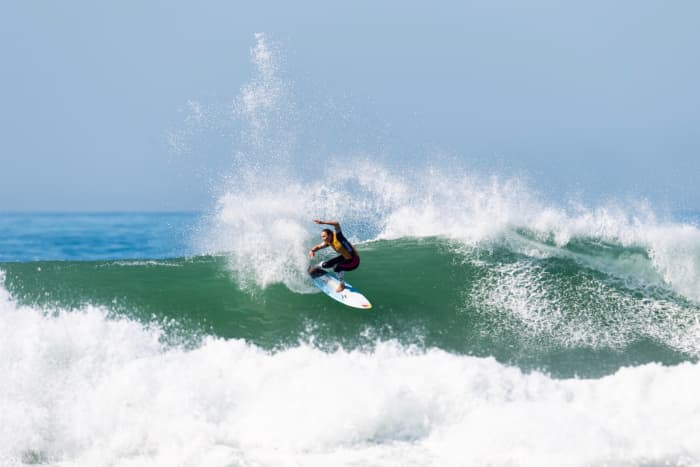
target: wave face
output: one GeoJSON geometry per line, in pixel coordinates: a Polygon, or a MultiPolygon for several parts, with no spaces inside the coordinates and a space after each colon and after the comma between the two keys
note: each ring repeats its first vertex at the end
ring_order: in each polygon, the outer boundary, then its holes
{"type": "Polygon", "coordinates": [[[230,122],[217,122],[217,115],[234,115],[240,131],[230,173],[223,174],[213,208],[199,218],[81,216],[60,218],[60,229],[45,237],[46,226],[30,215],[0,228],[0,465],[123,466],[142,465],[331,466],[606,466],[700,466],[699,398],[700,368],[700,216],[661,216],[650,202],[613,201],[592,206],[565,198],[548,200],[521,177],[483,172],[447,157],[395,162],[372,151],[306,150],[298,141],[321,141],[324,120],[349,121],[318,116],[311,126],[299,122],[314,113],[294,100],[278,66],[277,50],[260,34],[250,56],[257,71],[230,108],[215,110],[192,100],[183,135],[170,135],[175,149],[187,149],[187,137],[201,137],[199,124],[230,136],[230,122]],[[309,246],[319,242],[314,218],[336,218],[362,255],[362,266],[346,278],[373,302],[372,311],[348,309],[317,292],[307,276],[309,246]]]}
{"type": "Polygon", "coordinates": [[[363,349],[388,340],[423,349],[436,348],[462,355],[495,356],[499,361],[526,369],[542,369],[559,376],[597,376],[617,371],[620,367],[648,362],[679,363],[700,356],[700,329],[697,322],[700,305],[664,282],[663,274],[655,268],[652,256],[640,247],[622,246],[591,239],[572,240],[562,247],[538,239],[529,232],[511,231],[506,239],[483,246],[466,247],[463,243],[434,237],[374,241],[360,244],[363,266],[347,278],[374,302],[374,310],[362,313],[345,308],[317,292],[308,279],[295,279],[294,291],[281,281],[264,287],[235,282],[242,272],[233,270],[228,256],[203,256],[165,260],[65,261],[4,264],[5,286],[18,303],[43,309],[78,309],[97,305],[117,316],[162,326],[171,342],[197,342],[203,336],[243,339],[269,351],[311,341],[323,348],[363,349]]]}
{"type": "MultiPolygon", "coordinates": [[[[168,330],[152,321],[143,323],[103,305],[85,305],[70,312],[56,305],[46,308],[21,304],[0,288],[0,406],[4,418],[0,430],[0,464],[5,465],[43,464],[80,466],[97,465],[423,465],[697,465],[700,459],[700,437],[695,414],[700,411],[696,390],[700,367],[689,361],[665,367],[657,363],[637,364],[597,378],[561,378],[539,371],[524,371],[490,357],[459,354],[428,345],[408,345],[399,339],[379,338],[370,346],[324,348],[312,340],[272,349],[252,341],[279,341],[279,337],[258,335],[261,330],[283,327],[282,335],[312,319],[319,327],[307,330],[309,336],[351,336],[361,329],[368,337],[374,328],[387,336],[402,333],[391,326],[404,321],[424,324],[424,340],[468,347],[463,337],[478,338],[478,332],[463,329],[469,311],[427,317],[428,304],[419,295],[392,301],[376,314],[358,314],[330,308],[323,297],[296,295],[277,287],[255,300],[233,293],[221,299],[220,261],[210,257],[153,264],[116,263],[68,264],[45,263],[38,267],[50,276],[63,268],[71,278],[82,274],[92,276],[81,293],[97,303],[132,290],[148,311],[184,310],[201,296],[200,310],[220,333],[259,336],[255,339],[224,338],[209,334],[185,345],[168,342],[168,330]],[[221,302],[237,297],[244,312],[223,315],[221,302]],[[200,273],[205,284],[187,293],[178,290],[200,273]],[[157,277],[172,285],[160,288],[148,280],[157,277]],[[135,292],[150,286],[149,294],[135,292]]],[[[550,359],[605,360],[599,332],[603,322],[589,315],[588,339],[559,341],[543,330],[543,340],[557,346],[550,359]],[[583,349],[576,358],[565,355],[567,347],[583,349]]],[[[31,276],[19,266],[5,278],[8,288],[31,276]]],[[[628,333],[615,339],[616,353],[632,355],[628,333]]],[[[46,289],[56,302],[67,285],[64,281],[46,289]]],[[[448,281],[461,282],[463,276],[453,270],[448,281]]],[[[477,329],[489,320],[472,316],[477,329]]],[[[513,333],[513,324],[501,327],[502,334],[513,333]]],[[[22,302],[32,296],[27,286],[22,302]]],[[[534,335],[538,326],[524,325],[534,335]]]]}

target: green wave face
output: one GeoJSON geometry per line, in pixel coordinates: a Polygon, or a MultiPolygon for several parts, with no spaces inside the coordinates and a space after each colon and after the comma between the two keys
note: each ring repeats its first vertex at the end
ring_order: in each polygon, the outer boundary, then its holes
{"type": "Polygon", "coordinates": [[[467,248],[447,240],[435,239],[376,241],[362,246],[362,266],[346,277],[374,303],[371,311],[349,309],[319,293],[297,293],[278,283],[264,288],[239,287],[224,255],[152,261],[46,262],[3,264],[6,288],[17,302],[47,310],[80,309],[89,305],[107,308],[114,318],[126,317],[162,326],[171,342],[194,344],[206,335],[242,339],[272,350],[307,342],[323,348],[347,348],[370,347],[379,341],[394,340],[421,348],[435,347],[461,354],[488,356],[525,368],[540,368],[559,376],[608,374],[623,366],[655,361],[669,364],[696,359],[700,351],[695,325],[700,306],[665,286],[644,250],[581,240],[560,249],[519,232],[511,238],[487,246],[467,248]],[[536,256],[519,253],[528,242],[537,243],[540,252],[553,251],[536,256]]]}

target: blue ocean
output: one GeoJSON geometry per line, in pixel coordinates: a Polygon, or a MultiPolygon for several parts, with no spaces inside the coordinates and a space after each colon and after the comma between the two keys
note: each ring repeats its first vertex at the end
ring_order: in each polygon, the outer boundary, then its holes
{"type": "Polygon", "coordinates": [[[314,159],[297,160],[279,135],[285,105],[262,37],[252,55],[259,74],[240,90],[239,118],[248,122],[244,150],[233,158],[231,175],[222,181],[211,206],[193,213],[2,213],[0,221],[0,465],[127,466],[700,466],[700,212],[669,210],[645,198],[585,202],[565,195],[552,197],[520,177],[432,161],[393,164],[362,155],[328,156],[312,178],[305,169],[314,159]],[[372,310],[349,309],[318,292],[307,275],[309,247],[320,242],[315,218],[337,219],[362,256],[362,266],[346,278],[372,301],[372,310]],[[341,170],[351,160],[354,171],[341,170]]]}

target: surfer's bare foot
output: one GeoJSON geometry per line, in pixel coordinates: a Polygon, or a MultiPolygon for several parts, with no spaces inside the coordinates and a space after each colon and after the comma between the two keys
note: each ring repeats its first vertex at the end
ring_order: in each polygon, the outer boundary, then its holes
{"type": "Polygon", "coordinates": [[[345,288],[345,284],[341,282],[336,289],[336,292],[340,292],[344,290],[345,288]]]}

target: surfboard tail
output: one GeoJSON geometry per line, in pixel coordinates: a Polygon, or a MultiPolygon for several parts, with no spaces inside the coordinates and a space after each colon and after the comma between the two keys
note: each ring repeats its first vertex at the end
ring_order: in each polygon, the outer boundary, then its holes
{"type": "Polygon", "coordinates": [[[324,293],[333,299],[350,307],[369,310],[372,306],[368,299],[349,283],[345,282],[345,288],[340,292],[336,292],[339,282],[336,276],[329,272],[322,270],[320,274],[317,270],[311,270],[310,275],[315,285],[324,293]]]}

